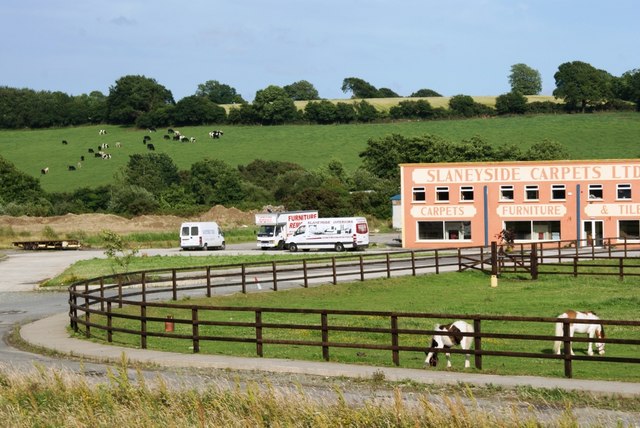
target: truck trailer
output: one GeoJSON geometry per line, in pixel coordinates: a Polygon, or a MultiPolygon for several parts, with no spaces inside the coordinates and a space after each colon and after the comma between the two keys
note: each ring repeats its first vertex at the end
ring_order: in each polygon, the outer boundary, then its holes
{"type": "Polygon", "coordinates": [[[264,250],[269,249],[286,249],[285,244],[288,237],[292,235],[299,225],[305,220],[318,218],[318,211],[314,210],[308,210],[306,211],[292,211],[273,213],[259,213],[255,215],[255,220],[256,224],[259,228],[257,234],[257,247],[264,250]]]}

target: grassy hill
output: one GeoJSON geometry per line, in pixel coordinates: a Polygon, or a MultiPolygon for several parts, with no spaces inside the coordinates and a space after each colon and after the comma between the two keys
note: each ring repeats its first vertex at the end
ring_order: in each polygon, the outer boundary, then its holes
{"type": "Polygon", "coordinates": [[[640,115],[636,113],[620,113],[543,115],[482,119],[402,122],[373,124],[333,125],[241,126],[223,126],[224,136],[218,140],[211,140],[206,134],[215,127],[209,126],[179,128],[183,135],[196,137],[196,143],[182,143],[163,139],[166,129],[153,133],[128,127],[108,126],[93,126],[38,130],[0,130],[0,154],[25,172],[41,179],[42,187],[47,191],[62,191],[108,184],[116,172],[127,163],[131,154],[148,152],[143,140],[144,135],[150,135],[158,153],[168,153],[180,169],[189,169],[191,164],[205,158],[220,159],[232,165],[247,164],[257,158],[295,162],[310,170],[325,165],[332,159],[340,160],[348,171],[352,171],[362,163],[359,155],[365,148],[368,140],[394,133],[410,136],[436,134],[450,141],[459,141],[478,135],[491,144],[513,143],[525,149],[532,144],[546,139],[556,141],[565,146],[573,159],[635,158],[640,156],[640,115]],[[99,143],[108,142],[112,160],[95,159],[88,149],[97,150],[99,143]],[[77,166],[81,156],[85,156],[82,167],[75,171],[68,171],[68,165],[77,166]],[[40,175],[40,169],[50,167],[48,175],[40,175]],[[107,136],[98,135],[98,129],[107,129],[107,136]],[[122,148],[115,148],[115,142],[121,142],[122,148]],[[63,146],[62,140],[69,143],[63,146]]]}

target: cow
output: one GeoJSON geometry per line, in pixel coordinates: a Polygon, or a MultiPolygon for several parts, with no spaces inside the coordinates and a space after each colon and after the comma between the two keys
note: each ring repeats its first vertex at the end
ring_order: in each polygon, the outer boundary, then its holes
{"type": "Polygon", "coordinates": [[[88,149],[88,153],[94,153],[94,149],[90,148],[88,149]]]}
{"type": "Polygon", "coordinates": [[[218,139],[223,135],[223,131],[219,130],[216,130],[209,132],[209,137],[213,139],[218,139]]]}
{"type": "Polygon", "coordinates": [[[69,144],[68,143],[67,140],[62,140],[62,144],[65,145],[69,144]]]}
{"type": "Polygon", "coordinates": [[[147,143],[147,149],[150,150],[155,151],[155,148],[153,144],[149,143],[148,145],[147,143]]]}
{"type": "Polygon", "coordinates": [[[48,173],[49,171],[49,167],[44,167],[46,168],[41,169],[41,174],[43,174],[43,175],[48,173]]]}
{"type": "Polygon", "coordinates": [[[104,143],[102,144],[98,147],[100,151],[104,149],[109,148],[109,144],[108,143],[104,143]]]}
{"type": "Polygon", "coordinates": [[[150,127],[146,130],[148,130],[148,132],[156,132],[156,128],[154,127],[150,127]]]}
{"type": "Polygon", "coordinates": [[[105,153],[103,153],[102,156],[101,156],[103,160],[111,159],[111,154],[105,153]]]}
{"type": "Polygon", "coordinates": [[[107,133],[108,132],[104,129],[100,129],[99,131],[99,135],[106,135],[107,133]]]}
{"type": "Polygon", "coordinates": [[[80,160],[83,161],[85,160],[85,156],[83,155],[81,155],[80,160]]]}
{"type": "Polygon", "coordinates": [[[189,140],[189,142],[194,143],[196,142],[196,138],[194,137],[190,137],[189,140]]]}
{"type": "Polygon", "coordinates": [[[75,171],[76,169],[76,167],[72,165],[69,165],[68,168],[69,171],[75,171]]]}
{"type": "Polygon", "coordinates": [[[101,158],[104,153],[99,151],[99,152],[94,153],[94,157],[99,158],[101,158]]]}
{"type": "Polygon", "coordinates": [[[150,140],[151,140],[151,137],[147,135],[146,134],[143,138],[143,140],[145,143],[150,140]]]}
{"type": "Polygon", "coordinates": [[[171,136],[167,134],[166,134],[162,137],[166,140],[170,140],[171,138],[171,136]]]}
{"type": "Polygon", "coordinates": [[[121,142],[116,142],[115,145],[116,148],[121,148],[122,144],[121,146],[121,142]]]}

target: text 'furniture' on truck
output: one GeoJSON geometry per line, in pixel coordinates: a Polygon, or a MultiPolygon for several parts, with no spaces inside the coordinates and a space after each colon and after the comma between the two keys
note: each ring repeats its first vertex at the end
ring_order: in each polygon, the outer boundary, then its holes
{"type": "Polygon", "coordinates": [[[320,218],[304,221],[297,229],[287,240],[285,244],[292,253],[299,250],[307,251],[312,249],[325,250],[334,250],[340,252],[346,249],[358,250],[368,247],[369,243],[369,230],[366,218],[362,217],[344,217],[340,218],[320,218]]]}
{"type": "Polygon", "coordinates": [[[181,249],[186,250],[200,249],[205,251],[210,248],[214,248],[223,250],[226,246],[224,235],[222,231],[216,222],[187,222],[182,224],[180,230],[180,245],[181,249]]]}
{"type": "Polygon", "coordinates": [[[259,228],[257,234],[257,247],[264,250],[269,249],[284,249],[287,238],[293,234],[293,233],[304,220],[318,218],[318,211],[312,210],[307,211],[293,211],[273,213],[259,213],[255,215],[256,224],[259,228]]]}

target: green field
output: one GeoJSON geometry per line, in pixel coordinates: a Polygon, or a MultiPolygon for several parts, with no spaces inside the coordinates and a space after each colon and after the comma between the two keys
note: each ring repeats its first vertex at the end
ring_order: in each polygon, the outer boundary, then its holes
{"type": "MultiPolygon", "coordinates": [[[[193,297],[177,302],[184,304],[249,307],[275,307],[344,310],[384,311],[554,317],[570,308],[595,311],[604,319],[637,320],[639,284],[637,280],[620,281],[616,279],[593,277],[572,278],[549,275],[534,281],[504,275],[496,288],[490,287],[488,277],[484,274],[467,272],[376,280],[275,292],[215,297],[210,299],[193,297]]],[[[482,373],[529,375],[563,377],[563,361],[540,358],[518,358],[485,356],[482,373]]],[[[574,377],[581,378],[640,381],[640,371],[636,365],[576,361],[573,368],[574,377]]],[[[392,366],[390,351],[384,351],[331,348],[331,361],[382,366],[392,366]]],[[[485,338],[482,349],[548,354],[552,352],[552,342],[485,338]]],[[[482,332],[553,335],[553,325],[543,323],[483,321],[482,332]]],[[[265,357],[322,361],[322,353],[318,347],[265,345],[265,357]]],[[[201,353],[255,356],[255,344],[200,341],[201,353]]],[[[331,315],[329,325],[389,328],[389,318],[369,316],[349,317],[331,315]]],[[[382,333],[330,332],[332,342],[388,344],[389,336],[382,333]]],[[[320,331],[265,328],[262,335],[266,339],[290,339],[320,341],[320,331]]],[[[256,337],[252,328],[210,326],[200,325],[199,335],[256,337]]],[[[319,324],[313,315],[262,313],[262,323],[276,322],[290,324],[319,324]]],[[[199,320],[246,322],[252,323],[253,312],[209,312],[200,310],[199,320]]],[[[190,353],[191,341],[148,337],[148,348],[190,353]]],[[[191,320],[191,309],[149,308],[146,315],[163,319],[170,314],[176,319],[191,320]]],[[[452,321],[447,319],[399,319],[399,328],[431,330],[436,322],[452,321]]],[[[640,327],[606,326],[607,338],[640,338],[640,327]]],[[[400,352],[400,367],[422,368],[424,360],[423,352],[400,352]]],[[[637,346],[608,344],[606,356],[637,357],[637,346]]],[[[427,347],[427,338],[408,334],[400,335],[401,346],[427,347]]],[[[114,344],[139,347],[139,337],[115,332],[114,344]]],[[[114,326],[137,330],[141,323],[131,320],[114,319],[114,326]]],[[[164,322],[148,322],[148,331],[163,332],[164,322]]],[[[452,355],[454,369],[462,370],[463,360],[462,355],[452,355]]],[[[176,324],[176,333],[190,334],[191,326],[187,324],[176,324]]],[[[586,344],[576,343],[573,348],[577,355],[586,355],[586,344]]],[[[93,328],[92,335],[105,339],[104,333],[93,328]]],[[[104,319],[93,315],[92,322],[105,323],[104,319]]],[[[139,314],[138,310],[131,308],[128,313],[139,314]]]]}
{"type": "Polygon", "coordinates": [[[220,159],[234,166],[247,164],[256,159],[287,161],[297,163],[308,169],[314,169],[325,165],[332,159],[340,160],[349,172],[361,165],[360,155],[370,138],[378,138],[394,133],[410,136],[434,134],[455,142],[478,135],[491,144],[515,144],[525,149],[532,144],[546,140],[557,141],[566,147],[572,159],[634,158],[640,156],[640,115],[636,113],[604,113],[600,114],[565,114],[481,119],[341,125],[231,126],[208,126],[179,128],[183,135],[197,137],[197,143],[182,143],[164,140],[164,129],[152,134],[133,128],[110,126],[98,126],[37,130],[0,130],[0,154],[22,171],[40,179],[45,191],[68,191],[83,187],[93,187],[111,183],[115,173],[127,163],[130,154],[148,152],[142,140],[145,135],[151,135],[157,153],[168,153],[180,169],[189,169],[190,165],[205,158],[220,159]],[[112,160],[93,158],[88,149],[97,150],[98,144],[108,142],[112,160]],[[211,129],[223,128],[224,136],[218,140],[209,139],[207,135],[211,129]],[[67,167],[80,161],[80,156],[86,156],[80,170],[68,171],[67,167]],[[49,167],[50,173],[41,177],[40,169],[49,167]],[[98,136],[98,129],[107,129],[107,136],[98,136]],[[115,148],[115,142],[122,142],[122,148],[115,148]],[[61,144],[62,140],[68,140],[68,145],[61,144]]]}

